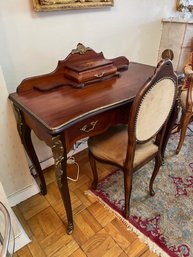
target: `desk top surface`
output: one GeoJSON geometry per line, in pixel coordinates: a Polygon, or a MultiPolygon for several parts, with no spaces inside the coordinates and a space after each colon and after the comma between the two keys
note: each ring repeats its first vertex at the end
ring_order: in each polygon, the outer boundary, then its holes
{"type": "Polygon", "coordinates": [[[43,92],[33,88],[25,92],[15,93],[10,94],[9,98],[19,109],[28,114],[42,126],[52,133],[56,133],[68,127],[77,121],[93,115],[126,103],[132,101],[139,89],[153,73],[155,68],[147,65],[131,62],[129,65],[128,70],[121,72],[120,77],[115,77],[105,81],[92,84],[78,89],[68,86],[64,86],[48,91],[43,92]]]}

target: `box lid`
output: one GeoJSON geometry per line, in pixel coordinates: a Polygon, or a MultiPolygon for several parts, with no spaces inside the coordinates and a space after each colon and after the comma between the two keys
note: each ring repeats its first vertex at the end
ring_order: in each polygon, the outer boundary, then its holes
{"type": "Polygon", "coordinates": [[[65,64],[64,67],[72,70],[78,72],[88,71],[92,69],[108,65],[114,63],[110,60],[102,59],[87,59],[89,60],[84,60],[79,62],[69,63],[65,64]]]}

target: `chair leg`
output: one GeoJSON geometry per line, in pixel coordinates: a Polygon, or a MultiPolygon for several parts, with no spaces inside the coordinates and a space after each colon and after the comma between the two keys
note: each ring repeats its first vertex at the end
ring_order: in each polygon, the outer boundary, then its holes
{"type": "Polygon", "coordinates": [[[192,116],[192,113],[184,113],[182,117],[181,123],[180,127],[181,127],[180,138],[176,151],[176,153],[177,155],[180,151],[184,141],[187,128],[189,123],[192,116]]]}
{"type": "Polygon", "coordinates": [[[97,188],[98,180],[98,175],[96,166],[96,162],[91,152],[89,150],[89,160],[90,164],[93,174],[93,179],[92,188],[95,189],[97,188]]]}
{"type": "Polygon", "coordinates": [[[162,158],[161,154],[158,154],[155,159],[155,164],[153,172],[150,180],[149,189],[150,195],[153,196],[155,195],[155,193],[153,189],[153,184],[159,170],[162,163],[162,158]]]}
{"type": "Polygon", "coordinates": [[[130,214],[130,200],[132,188],[132,171],[128,170],[124,170],[124,181],[125,197],[125,217],[127,218],[130,214]]]}

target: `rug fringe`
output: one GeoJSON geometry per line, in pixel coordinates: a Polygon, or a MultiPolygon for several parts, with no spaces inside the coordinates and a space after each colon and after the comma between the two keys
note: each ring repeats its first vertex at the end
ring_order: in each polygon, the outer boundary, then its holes
{"type": "Polygon", "coordinates": [[[164,257],[170,257],[169,255],[153,242],[152,241],[151,239],[146,236],[135,227],[128,221],[121,216],[118,212],[114,210],[110,207],[109,208],[108,204],[103,201],[100,197],[95,195],[92,191],[88,190],[84,192],[86,193],[85,194],[95,198],[99,201],[99,203],[103,205],[109,212],[114,213],[117,218],[126,225],[127,229],[130,230],[136,234],[141,241],[147,244],[150,250],[159,256],[164,257]]]}

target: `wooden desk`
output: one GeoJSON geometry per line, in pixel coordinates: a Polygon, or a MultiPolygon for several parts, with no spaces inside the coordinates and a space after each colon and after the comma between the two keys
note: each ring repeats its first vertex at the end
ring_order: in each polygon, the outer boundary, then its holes
{"type": "MultiPolygon", "coordinates": [[[[59,187],[66,211],[68,220],[67,231],[70,234],[73,230],[73,218],[66,171],[67,152],[69,151],[76,140],[101,133],[111,126],[115,124],[128,122],[129,110],[134,97],[140,88],[154,72],[154,67],[137,63],[130,63],[128,70],[122,71],[119,77],[115,77],[96,83],[78,89],[70,86],[60,86],[48,91],[41,91],[34,88],[37,85],[49,85],[56,82],[61,84],[64,79],[63,70],[64,64],[69,57],[63,61],[60,61],[55,71],[49,74],[35,77],[24,80],[17,89],[17,93],[10,94],[9,98],[12,102],[18,114],[18,129],[24,146],[39,176],[41,182],[40,186],[42,194],[47,194],[46,186],[43,174],[31,140],[31,130],[33,130],[39,139],[45,141],[47,145],[51,147],[55,161],[57,182],[59,187]]],[[[78,58],[86,58],[84,54],[78,58]]]]}

